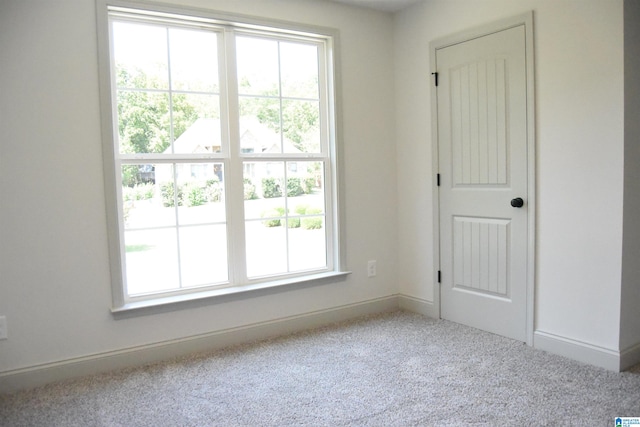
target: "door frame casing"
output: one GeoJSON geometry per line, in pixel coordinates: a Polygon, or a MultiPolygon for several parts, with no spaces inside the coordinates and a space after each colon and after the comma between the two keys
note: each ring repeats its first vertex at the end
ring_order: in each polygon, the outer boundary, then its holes
{"type": "MultiPolygon", "coordinates": [[[[535,318],[535,257],[536,193],[535,114],[533,12],[530,11],[519,15],[470,29],[434,40],[430,42],[430,68],[432,73],[438,73],[436,58],[437,50],[519,26],[523,25],[525,32],[526,84],[526,123],[527,145],[527,212],[528,218],[527,247],[526,296],[526,342],[529,346],[533,345],[535,318]]],[[[434,274],[433,278],[434,288],[434,304],[437,309],[438,317],[441,317],[441,285],[438,280],[438,276],[440,269],[440,213],[439,190],[437,180],[434,178],[432,191],[434,227],[434,274]]],[[[439,145],[437,91],[432,79],[431,94],[431,124],[432,162],[434,177],[440,172],[439,165],[439,145]]]]}

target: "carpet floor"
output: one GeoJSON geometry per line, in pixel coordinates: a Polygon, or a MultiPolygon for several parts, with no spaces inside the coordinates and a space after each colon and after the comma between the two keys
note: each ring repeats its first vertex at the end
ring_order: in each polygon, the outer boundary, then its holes
{"type": "Polygon", "coordinates": [[[399,311],[337,324],[305,332],[157,364],[56,383],[30,390],[0,396],[0,426],[128,426],[465,426],[535,426],[554,425],[613,426],[616,416],[640,417],[640,367],[619,374],[530,348],[521,343],[453,323],[399,311]]]}

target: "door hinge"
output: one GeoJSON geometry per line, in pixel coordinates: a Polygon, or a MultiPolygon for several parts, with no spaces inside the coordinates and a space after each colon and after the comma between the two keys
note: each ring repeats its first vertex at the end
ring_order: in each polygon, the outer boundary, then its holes
{"type": "Polygon", "coordinates": [[[440,186],[441,184],[440,178],[440,174],[438,172],[437,177],[437,186],[440,186]]]}
{"type": "Polygon", "coordinates": [[[438,272],[437,277],[438,283],[441,283],[441,272],[439,269],[438,272]]]}
{"type": "Polygon", "coordinates": [[[430,73],[435,76],[435,85],[437,88],[438,84],[438,72],[432,72],[434,73],[430,73]]]}

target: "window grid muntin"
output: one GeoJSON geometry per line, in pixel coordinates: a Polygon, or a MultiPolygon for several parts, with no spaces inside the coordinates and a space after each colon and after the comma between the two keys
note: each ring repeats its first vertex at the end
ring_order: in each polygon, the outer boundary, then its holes
{"type": "MultiPolygon", "coordinates": [[[[318,153],[299,153],[304,155],[328,157],[329,133],[328,129],[329,125],[328,86],[326,55],[330,52],[327,37],[317,37],[313,38],[296,35],[285,35],[264,31],[239,30],[234,32],[234,36],[270,40],[277,42],[278,50],[278,95],[265,95],[242,93],[236,93],[238,101],[242,98],[269,99],[277,100],[279,104],[280,125],[282,130],[283,123],[283,102],[288,101],[311,101],[318,102],[319,110],[320,149],[318,153]],[[317,84],[318,96],[314,98],[283,96],[282,91],[282,84],[281,42],[315,46],[317,50],[317,72],[318,80],[317,84]]],[[[281,148],[283,148],[284,133],[280,131],[281,141],[281,148]]],[[[256,153],[242,153],[250,157],[259,157],[251,155],[256,153]]],[[[282,155],[299,154],[297,153],[287,153],[283,151],[282,155]]],[[[266,156],[271,153],[261,153],[266,156]]]]}
{"type": "MultiPolygon", "coordinates": [[[[259,282],[272,277],[285,276],[302,276],[311,272],[326,271],[332,271],[334,264],[332,254],[329,250],[332,243],[331,235],[333,231],[331,218],[332,213],[331,204],[331,199],[327,194],[330,188],[330,179],[327,175],[327,172],[330,168],[329,159],[322,160],[318,158],[264,158],[253,158],[249,159],[250,162],[275,163],[282,163],[284,187],[283,191],[284,207],[284,212],[281,216],[259,217],[244,217],[244,223],[252,223],[270,220],[280,220],[284,221],[283,228],[284,228],[286,252],[286,272],[282,273],[266,274],[251,276],[247,276],[247,282],[259,282]],[[291,162],[295,163],[300,162],[314,162],[322,164],[322,180],[323,200],[321,212],[309,214],[291,214],[290,201],[293,197],[287,196],[287,186],[289,169],[286,165],[291,162]],[[324,226],[322,228],[324,236],[325,254],[325,265],[321,267],[315,267],[304,270],[292,270],[291,265],[291,259],[292,255],[290,239],[290,231],[288,225],[289,220],[295,218],[302,220],[302,218],[316,218],[318,217],[322,218],[324,226]]],[[[242,163],[248,163],[246,160],[242,163]]],[[[248,275],[248,267],[246,270],[248,275]]]]}
{"type": "MultiPolygon", "coordinates": [[[[132,228],[125,228],[124,220],[120,222],[121,256],[123,288],[125,292],[125,301],[134,301],[147,299],[151,296],[166,295],[177,295],[186,294],[203,289],[216,289],[229,286],[232,281],[229,265],[230,254],[229,249],[229,239],[227,238],[226,258],[227,262],[227,280],[220,282],[185,287],[183,285],[182,260],[181,237],[183,230],[191,228],[217,226],[226,224],[226,233],[228,237],[228,210],[225,202],[225,221],[215,221],[192,223],[182,222],[178,200],[178,190],[180,183],[176,166],[172,168],[172,183],[174,187],[173,224],[164,226],[132,228]],[[150,231],[151,230],[174,230],[176,235],[176,251],[178,274],[178,285],[170,290],[149,292],[136,294],[129,294],[127,267],[126,232],[150,231]]],[[[163,159],[163,163],[174,166],[178,164],[191,165],[191,164],[226,163],[219,161],[205,161],[211,159],[202,159],[198,161],[187,161],[179,162],[163,159]]],[[[124,200],[120,192],[118,198],[119,208],[122,213],[124,200]]],[[[118,190],[122,192],[121,174],[116,174],[118,181],[118,190]]],[[[227,194],[227,179],[223,180],[224,186],[223,195],[227,194]]],[[[137,164],[140,162],[125,162],[121,164],[137,164]]]]}
{"type": "MultiPolygon", "coordinates": [[[[194,25],[180,21],[173,23],[164,20],[148,21],[144,16],[140,16],[137,12],[145,13],[141,10],[126,9],[128,13],[123,14],[121,19],[116,17],[120,15],[109,15],[110,44],[111,80],[112,87],[115,92],[113,99],[117,101],[112,103],[114,111],[114,135],[117,140],[117,153],[121,155],[130,154],[136,155],[153,154],[164,154],[166,153],[121,153],[121,144],[119,130],[117,94],[122,91],[167,94],[168,98],[169,126],[170,136],[169,136],[171,152],[165,154],[169,157],[176,154],[187,154],[185,153],[175,153],[174,143],[176,139],[174,135],[173,104],[173,94],[217,96],[221,127],[221,151],[224,152],[225,146],[228,150],[228,141],[225,141],[225,128],[228,121],[225,112],[225,104],[222,99],[226,96],[224,73],[226,72],[225,55],[221,54],[225,50],[224,39],[224,26],[216,25],[194,25]],[[116,56],[114,50],[114,30],[113,25],[118,22],[131,23],[157,27],[165,30],[168,89],[150,88],[137,88],[121,87],[117,85],[117,71],[116,56]],[[191,30],[208,31],[216,34],[217,43],[218,85],[218,91],[209,92],[205,91],[191,91],[180,89],[173,89],[171,73],[171,50],[169,32],[171,28],[179,28],[191,30]]],[[[148,16],[155,16],[156,12],[148,12],[148,16]]]]}
{"type": "MultiPolygon", "coordinates": [[[[229,146],[224,141],[223,123],[228,123],[224,118],[224,108],[221,101],[225,83],[220,72],[225,69],[224,60],[224,55],[220,55],[220,48],[224,45],[222,40],[223,32],[218,28],[206,28],[216,34],[218,54],[216,59],[218,64],[218,92],[209,92],[182,90],[173,90],[171,67],[172,63],[171,54],[170,32],[171,28],[184,28],[193,30],[194,27],[187,25],[175,25],[165,22],[151,23],[143,19],[128,19],[124,21],[114,18],[110,18],[110,27],[112,34],[114,22],[130,22],[145,25],[152,25],[163,29],[165,34],[168,89],[119,87],[115,82],[117,67],[115,63],[116,56],[112,46],[111,62],[113,71],[112,84],[116,94],[122,91],[134,91],[167,94],[168,100],[170,153],[133,153],[129,154],[121,153],[120,147],[119,122],[117,109],[115,110],[114,135],[118,141],[116,153],[116,175],[118,179],[118,191],[121,192],[122,186],[121,176],[118,172],[122,164],[136,164],[143,160],[153,160],[157,163],[174,164],[172,182],[174,189],[174,195],[175,225],[156,229],[170,229],[175,230],[176,238],[176,261],[178,273],[176,286],[170,290],[153,291],[130,295],[128,281],[128,268],[125,233],[132,230],[126,229],[122,220],[120,228],[122,277],[125,302],[146,299],[150,296],[171,295],[178,295],[192,292],[196,289],[213,289],[228,285],[230,281],[185,287],[183,286],[182,261],[181,230],[186,227],[203,226],[203,224],[186,225],[179,222],[178,207],[177,201],[179,184],[175,165],[181,164],[208,163],[214,160],[224,161],[228,156],[224,152],[224,148],[229,146]],[[221,153],[215,153],[195,155],[191,153],[175,153],[174,121],[173,94],[201,94],[218,96],[221,127],[221,153]]],[[[124,211],[123,200],[119,193],[119,216],[124,211]]],[[[227,276],[231,280],[230,272],[227,265],[227,276]]],[[[227,248],[227,264],[229,259],[229,252],[227,248]]],[[[117,108],[116,102],[113,108],[117,108]]]]}

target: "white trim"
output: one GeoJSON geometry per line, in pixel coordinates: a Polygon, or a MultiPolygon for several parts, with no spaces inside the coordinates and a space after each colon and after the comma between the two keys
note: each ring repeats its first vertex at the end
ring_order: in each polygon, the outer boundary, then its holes
{"type": "MultiPolygon", "coordinates": [[[[437,39],[430,43],[430,66],[432,72],[437,72],[436,50],[518,26],[525,26],[525,45],[527,97],[526,103],[527,115],[527,134],[528,178],[527,193],[528,225],[526,295],[526,343],[530,346],[534,345],[535,299],[535,281],[536,193],[535,106],[535,86],[533,11],[477,27],[437,39]]],[[[434,178],[433,185],[434,243],[434,300],[439,312],[440,302],[440,285],[437,281],[437,274],[440,269],[440,249],[439,188],[435,179],[435,174],[439,173],[438,154],[438,133],[437,92],[431,84],[431,99],[432,147],[434,178]]]]}
{"type": "Polygon", "coordinates": [[[408,295],[398,294],[398,302],[399,308],[405,310],[420,314],[435,319],[439,319],[439,314],[438,306],[432,301],[428,301],[423,299],[417,298],[408,295]]]}
{"type": "MultiPolygon", "coordinates": [[[[439,149],[438,126],[437,92],[435,84],[435,78],[431,75],[431,84],[429,85],[431,94],[431,135],[433,176],[432,179],[432,195],[434,226],[433,244],[434,264],[434,269],[432,277],[434,286],[434,303],[437,310],[437,318],[441,318],[441,284],[439,280],[440,262],[440,212],[438,176],[440,171],[439,166],[439,149]]],[[[436,59],[436,46],[431,42],[430,49],[430,69],[435,73],[437,68],[436,59]]]]}
{"type": "Polygon", "coordinates": [[[440,49],[457,44],[499,32],[522,25],[532,25],[533,15],[533,11],[529,11],[521,14],[464,30],[459,32],[438,38],[430,43],[431,49],[440,49]]]}
{"type": "Polygon", "coordinates": [[[639,343],[625,350],[621,351],[620,356],[620,371],[626,370],[640,363],[640,343],[639,343]]]}
{"type": "Polygon", "coordinates": [[[344,159],[344,149],[342,127],[342,91],[340,43],[340,33],[336,31],[327,39],[325,57],[329,61],[325,65],[327,72],[323,75],[327,80],[323,87],[330,90],[326,95],[327,99],[328,117],[334,117],[328,124],[329,142],[328,146],[329,154],[334,160],[331,164],[331,177],[334,188],[332,208],[332,216],[335,221],[333,226],[334,234],[332,239],[333,243],[334,268],[338,268],[348,271],[346,252],[347,244],[345,226],[346,222],[345,183],[343,171],[346,170],[344,159]]]}
{"type": "MultiPolygon", "coordinates": [[[[620,363],[621,357],[620,352],[580,341],[564,337],[541,331],[536,331],[534,335],[534,348],[569,358],[579,362],[597,366],[612,371],[620,372],[620,363]]],[[[635,351],[640,355],[640,345],[635,351]]]]}
{"type": "Polygon", "coordinates": [[[533,14],[532,11],[520,16],[525,26],[525,30],[527,86],[527,121],[528,175],[528,193],[527,197],[528,217],[528,241],[527,280],[526,328],[527,344],[532,347],[534,340],[535,310],[536,233],[536,150],[535,79],[534,31],[533,14]]]}
{"type": "Polygon", "coordinates": [[[325,167],[324,184],[325,222],[327,266],[307,273],[299,272],[278,274],[275,281],[264,277],[248,279],[246,269],[244,227],[243,202],[240,196],[229,197],[227,209],[227,236],[235,236],[228,239],[229,269],[229,282],[236,287],[235,293],[275,285],[314,281],[319,276],[348,274],[344,252],[345,240],[341,223],[345,215],[341,207],[343,184],[339,178],[338,165],[342,165],[338,117],[332,115],[339,111],[339,106],[330,103],[338,101],[338,70],[332,69],[339,55],[336,47],[338,31],[334,29],[219,13],[205,9],[179,8],[144,1],[96,0],[103,146],[106,199],[112,284],[112,312],[189,299],[200,300],[221,294],[229,294],[228,290],[221,291],[212,284],[204,293],[194,288],[178,289],[149,296],[130,296],[127,291],[126,258],[124,243],[124,226],[121,214],[122,201],[119,164],[134,164],[142,160],[155,160],[160,163],[186,162],[191,163],[210,162],[212,158],[220,161],[231,178],[225,181],[226,194],[230,195],[229,184],[241,190],[243,161],[250,159],[257,161],[285,161],[295,159],[323,163],[325,167]],[[148,18],[168,26],[184,24],[188,26],[215,28],[218,34],[221,116],[228,119],[222,121],[222,143],[228,148],[224,152],[209,155],[173,154],[169,157],[151,153],[121,154],[113,140],[117,132],[115,109],[114,55],[110,41],[110,23],[114,20],[140,20],[145,23],[148,18]],[[319,52],[319,83],[326,84],[318,100],[322,112],[321,117],[322,153],[286,154],[241,155],[236,145],[229,146],[229,136],[237,136],[238,95],[235,90],[234,58],[235,52],[234,37],[230,37],[230,32],[256,35],[281,40],[303,41],[315,45],[319,52]]]}
{"type": "MultiPolygon", "coordinates": [[[[6,371],[0,373],[0,394],[35,387],[54,382],[126,368],[144,365],[200,352],[214,351],[232,346],[275,337],[319,327],[364,316],[401,309],[438,319],[437,305],[433,302],[405,295],[399,294],[312,312],[182,338],[68,359],[6,371]]],[[[577,361],[616,371],[627,369],[640,361],[640,344],[634,346],[621,353],[605,348],[540,331],[535,332],[534,348],[567,357],[577,361]]]]}
{"type": "Polygon", "coordinates": [[[184,304],[188,307],[190,303],[200,302],[215,298],[219,298],[227,296],[236,296],[252,292],[274,290],[281,290],[282,287],[309,284],[324,283],[328,280],[335,282],[339,280],[343,280],[352,272],[339,272],[330,271],[320,273],[303,275],[266,282],[257,282],[239,286],[228,286],[216,289],[160,297],[152,299],[143,299],[126,303],[119,307],[114,307],[110,310],[116,317],[122,313],[142,311],[146,314],[164,311],[166,307],[170,306],[173,308],[184,304]]]}
{"type": "Polygon", "coordinates": [[[363,302],[345,305],[338,307],[246,325],[234,328],[151,344],[100,353],[2,372],[0,372],[0,394],[40,386],[48,383],[120,369],[148,364],[196,353],[216,350],[232,346],[275,337],[311,329],[334,323],[374,314],[398,310],[398,298],[394,295],[363,302]]]}

